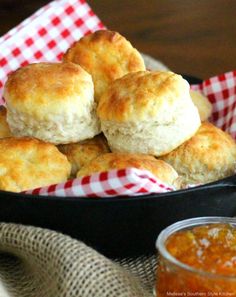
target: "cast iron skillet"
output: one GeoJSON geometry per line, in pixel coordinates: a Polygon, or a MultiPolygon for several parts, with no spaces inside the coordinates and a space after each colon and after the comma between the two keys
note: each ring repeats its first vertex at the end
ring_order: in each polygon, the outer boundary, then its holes
{"type": "MultiPolygon", "coordinates": [[[[162,229],[175,222],[186,218],[202,216],[236,216],[236,175],[218,181],[194,188],[161,194],[138,196],[140,197],[122,197],[98,199],[94,198],[74,198],[46,197],[32,196],[2,191],[0,191],[0,221],[26,224],[57,230],[83,241],[108,257],[115,258],[135,257],[141,255],[150,254],[155,252],[155,240],[162,229]]],[[[187,77],[191,83],[198,83],[199,80],[187,77]]]]}

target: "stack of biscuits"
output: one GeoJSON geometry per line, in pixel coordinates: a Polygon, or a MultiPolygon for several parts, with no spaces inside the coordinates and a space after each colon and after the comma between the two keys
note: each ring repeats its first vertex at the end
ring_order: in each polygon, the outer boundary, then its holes
{"type": "Polygon", "coordinates": [[[62,63],[38,63],[27,65],[10,74],[4,88],[4,95],[6,106],[0,109],[0,190],[18,192],[66,181],[67,179],[89,175],[93,173],[130,167],[148,170],[164,183],[177,189],[181,188],[181,184],[207,183],[233,174],[235,169],[236,151],[235,141],[227,134],[207,121],[212,111],[212,106],[205,96],[195,91],[191,91],[188,83],[182,76],[169,71],[148,71],[145,67],[143,59],[139,52],[119,33],[106,30],[101,30],[86,36],[77,41],[65,52],[62,63]]]}

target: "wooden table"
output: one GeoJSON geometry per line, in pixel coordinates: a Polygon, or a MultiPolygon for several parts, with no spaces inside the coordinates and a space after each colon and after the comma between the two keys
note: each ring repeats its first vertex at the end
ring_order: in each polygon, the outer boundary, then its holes
{"type": "MultiPolygon", "coordinates": [[[[228,71],[236,68],[236,0],[140,0],[87,0],[93,9],[108,28],[115,30],[126,36],[136,48],[161,60],[175,72],[188,74],[203,78],[228,71]]],[[[0,0],[0,36],[6,32],[43,5],[49,2],[44,0],[0,0]]]]}

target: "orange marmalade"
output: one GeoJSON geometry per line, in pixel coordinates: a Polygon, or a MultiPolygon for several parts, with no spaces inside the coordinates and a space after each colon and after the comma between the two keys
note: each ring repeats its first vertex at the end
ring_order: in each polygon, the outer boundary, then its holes
{"type": "Polygon", "coordinates": [[[165,246],[166,251],[176,260],[172,261],[166,257],[160,255],[160,265],[158,269],[157,297],[170,296],[229,296],[233,297],[236,296],[236,227],[230,224],[216,223],[214,224],[196,226],[189,229],[178,231],[172,234],[166,239],[165,246]]]}

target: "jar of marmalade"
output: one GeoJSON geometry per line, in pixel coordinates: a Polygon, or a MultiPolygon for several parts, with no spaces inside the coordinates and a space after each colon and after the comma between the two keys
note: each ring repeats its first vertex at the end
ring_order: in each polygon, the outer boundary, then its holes
{"type": "Polygon", "coordinates": [[[236,218],[216,217],[202,217],[185,220],[178,222],[168,227],[161,232],[157,239],[156,246],[159,252],[159,265],[157,271],[157,277],[156,292],[158,297],[166,297],[193,296],[202,297],[209,296],[214,297],[219,296],[236,297],[236,218]]]}

